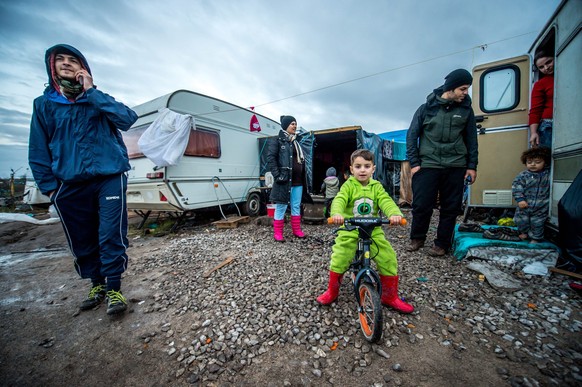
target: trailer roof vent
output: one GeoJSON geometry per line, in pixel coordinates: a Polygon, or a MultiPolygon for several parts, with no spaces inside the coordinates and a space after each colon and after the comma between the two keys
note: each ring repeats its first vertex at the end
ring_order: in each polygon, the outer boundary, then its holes
{"type": "Polygon", "coordinates": [[[213,110],[216,111],[220,111],[220,107],[216,105],[213,105],[213,110]]]}

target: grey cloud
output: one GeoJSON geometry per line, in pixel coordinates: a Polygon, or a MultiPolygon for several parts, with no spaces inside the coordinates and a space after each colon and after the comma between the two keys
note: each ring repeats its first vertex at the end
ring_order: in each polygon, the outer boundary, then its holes
{"type": "Polygon", "coordinates": [[[0,144],[0,165],[0,178],[6,178],[10,176],[11,168],[16,172],[16,176],[21,176],[28,173],[27,168],[28,168],[27,147],[26,145],[4,145],[0,144]]]}
{"type": "Polygon", "coordinates": [[[80,49],[87,57],[99,88],[131,107],[177,89],[186,88],[244,106],[258,105],[298,94],[303,95],[260,107],[258,111],[274,118],[285,112],[303,113],[302,126],[315,129],[356,124],[375,131],[401,129],[409,123],[415,110],[451,69],[462,67],[469,69],[477,64],[525,53],[536,34],[491,45],[485,52],[480,50],[456,52],[530,31],[539,31],[560,0],[543,2],[491,0],[487,2],[447,1],[376,1],[363,3],[349,0],[280,2],[248,1],[118,1],[114,0],[84,1],[63,0],[56,2],[21,0],[17,2],[0,2],[0,83],[0,101],[2,108],[30,112],[32,99],[39,95],[46,80],[43,59],[46,48],[56,43],[66,42],[80,49]],[[345,82],[379,72],[385,73],[352,82],[345,82]],[[451,56],[428,61],[447,54],[451,56]]]}
{"type": "Polygon", "coordinates": [[[30,115],[25,113],[0,107],[0,144],[13,144],[26,145],[28,141],[27,137],[30,124],[30,115]]]}

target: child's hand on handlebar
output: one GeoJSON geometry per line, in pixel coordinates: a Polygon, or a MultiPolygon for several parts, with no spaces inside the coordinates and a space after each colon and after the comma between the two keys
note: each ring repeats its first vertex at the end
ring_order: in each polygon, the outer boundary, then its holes
{"type": "Polygon", "coordinates": [[[336,214],[329,218],[328,219],[328,224],[343,225],[344,223],[344,218],[342,215],[336,214]]]}
{"type": "Polygon", "coordinates": [[[390,225],[394,226],[401,225],[405,226],[407,222],[406,219],[401,216],[397,215],[389,217],[390,225]]]}

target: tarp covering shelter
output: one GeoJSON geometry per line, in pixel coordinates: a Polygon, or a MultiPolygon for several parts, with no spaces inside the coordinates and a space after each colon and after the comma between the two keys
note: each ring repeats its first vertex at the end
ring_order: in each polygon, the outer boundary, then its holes
{"type": "Polygon", "coordinates": [[[412,201],[411,176],[409,163],[406,159],[406,141],[407,129],[404,129],[377,134],[383,141],[383,154],[390,173],[392,190],[388,189],[390,193],[400,206],[405,205],[411,205],[412,201]]]}
{"type": "Polygon", "coordinates": [[[387,132],[378,134],[379,137],[385,141],[384,146],[384,154],[385,158],[392,160],[397,160],[402,161],[406,160],[406,139],[407,129],[400,130],[387,132]]]}

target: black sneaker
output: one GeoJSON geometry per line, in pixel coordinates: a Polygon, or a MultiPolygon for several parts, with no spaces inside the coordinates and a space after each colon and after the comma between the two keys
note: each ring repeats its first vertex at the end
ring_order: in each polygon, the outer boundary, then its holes
{"type": "Polygon", "coordinates": [[[124,312],[127,308],[127,302],[125,298],[120,291],[110,290],[106,293],[107,301],[108,299],[107,315],[113,315],[124,312]]]}
{"type": "Polygon", "coordinates": [[[104,301],[106,292],[105,291],[105,285],[101,284],[92,287],[86,299],[81,303],[80,308],[82,310],[89,310],[94,308],[100,304],[104,301]]]}
{"type": "Polygon", "coordinates": [[[520,242],[521,240],[518,236],[509,234],[497,228],[492,228],[485,230],[483,233],[483,237],[488,239],[492,239],[506,241],[511,241],[520,242]]]}
{"type": "Polygon", "coordinates": [[[461,223],[458,227],[458,231],[461,232],[474,232],[481,233],[485,230],[478,224],[472,223],[461,223]]]}
{"type": "Polygon", "coordinates": [[[502,233],[513,237],[518,237],[520,233],[518,230],[507,227],[498,227],[497,230],[502,233]]]}

